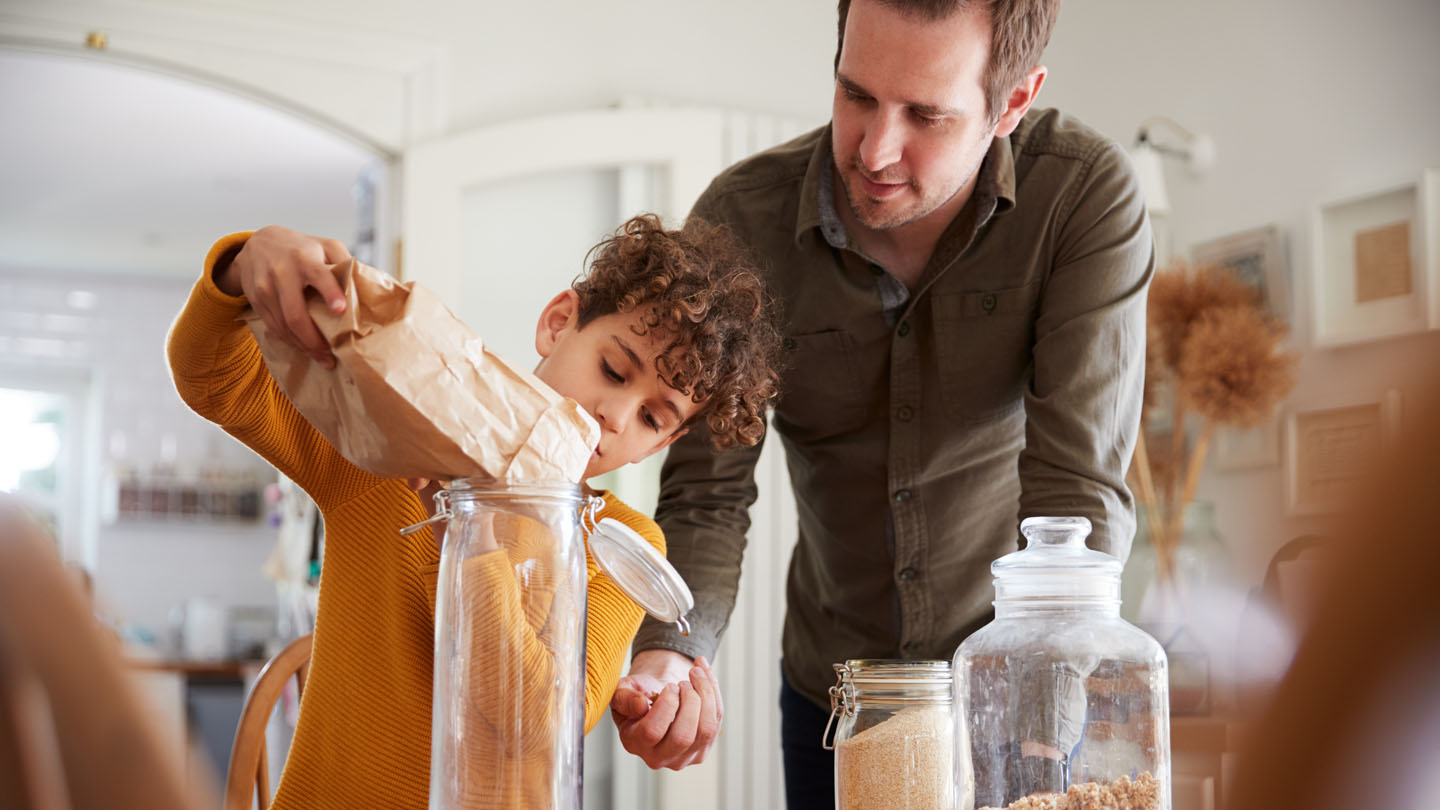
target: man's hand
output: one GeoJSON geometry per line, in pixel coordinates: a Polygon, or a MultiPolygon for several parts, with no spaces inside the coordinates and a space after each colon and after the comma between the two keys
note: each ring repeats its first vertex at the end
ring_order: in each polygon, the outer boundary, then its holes
{"type": "Polygon", "coordinates": [[[346,305],[342,290],[330,270],[329,266],[351,259],[348,249],[339,241],[311,236],[278,226],[268,226],[255,232],[228,264],[217,266],[214,279],[221,291],[233,296],[243,295],[272,332],[285,342],[328,368],[333,368],[335,361],[325,338],[321,335],[305,307],[306,288],[315,290],[335,313],[343,312],[346,305]]]}
{"type": "Polygon", "coordinates": [[[719,733],[723,716],[723,704],[718,681],[703,657],[694,660],[671,650],[653,649],[640,652],[634,658],[628,675],[620,680],[611,703],[612,715],[625,750],[643,759],[650,768],[679,770],[689,765],[702,762],[719,733]]]}

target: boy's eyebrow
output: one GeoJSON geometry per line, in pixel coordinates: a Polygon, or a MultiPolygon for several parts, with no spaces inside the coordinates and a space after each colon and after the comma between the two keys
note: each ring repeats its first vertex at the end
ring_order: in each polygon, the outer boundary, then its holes
{"type": "MultiPolygon", "coordinates": [[[[921,115],[936,117],[957,117],[961,115],[961,110],[954,108],[917,102],[908,101],[904,104],[921,115]]],[[[872,94],[850,78],[842,74],[837,74],[836,81],[847,90],[855,94],[863,96],[871,96],[872,94]]]]}
{"type": "MultiPolygon", "coordinates": [[[[636,352],[624,341],[618,336],[612,335],[611,339],[624,354],[637,371],[644,371],[646,367],[636,352]]],[[[683,421],[679,408],[670,399],[662,399],[663,404],[671,411],[677,420],[683,421]]]]}

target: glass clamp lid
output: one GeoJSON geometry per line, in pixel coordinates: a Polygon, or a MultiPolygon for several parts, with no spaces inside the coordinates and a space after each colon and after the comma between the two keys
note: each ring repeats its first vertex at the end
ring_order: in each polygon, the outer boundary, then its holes
{"type": "Polygon", "coordinates": [[[588,538],[589,551],[602,571],[624,592],[652,616],[662,621],[676,623],[682,635],[688,635],[690,628],[685,616],[695,606],[692,593],[680,575],[660,553],[637,532],[613,518],[604,518],[596,522],[588,538]]]}

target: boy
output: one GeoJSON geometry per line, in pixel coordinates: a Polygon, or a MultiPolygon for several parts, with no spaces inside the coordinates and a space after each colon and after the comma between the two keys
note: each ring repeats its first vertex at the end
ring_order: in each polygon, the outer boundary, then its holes
{"type": "MultiPolygon", "coordinates": [[[[303,306],[306,289],[313,289],[337,313],[345,304],[328,266],[349,257],[340,244],[275,227],[223,238],[210,250],[204,274],[170,332],[168,354],[177,389],[187,404],[256,451],[306,490],[325,514],[327,540],[312,664],[298,727],[273,808],[426,807],[428,790],[435,588],[440,550],[429,528],[401,538],[397,530],[428,517],[423,500],[402,481],[377,478],[349,464],[291,407],[268,372],[249,329],[235,319],[249,304],[276,333],[329,367],[334,361],[303,306]]],[[[702,419],[717,448],[756,444],[764,430],[764,408],[776,392],[773,365],[780,344],[763,287],[739,244],[723,230],[694,220],[681,231],[666,231],[653,215],[633,218],[595,249],[591,272],[545,305],[536,328],[537,376],[561,394],[573,398],[598,422],[602,435],[584,476],[599,475],[662,450],[702,419]]],[[[642,613],[587,559],[585,729],[593,728],[610,699],[642,613]]],[[[657,698],[655,704],[696,706],[718,723],[719,691],[708,665],[701,660],[684,683],[657,698]]],[[[636,531],[663,553],[663,538],[654,522],[604,492],[600,517],[613,517],[636,531]]]]}

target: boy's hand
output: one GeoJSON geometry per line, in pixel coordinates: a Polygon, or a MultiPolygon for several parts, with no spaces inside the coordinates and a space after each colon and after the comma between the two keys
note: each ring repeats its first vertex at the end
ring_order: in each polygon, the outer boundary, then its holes
{"type": "Polygon", "coordinates": [[[342,290],[330,270],[331,265],[351,259],[347,248],[337,240],[319,238],[278,226],[268,226],[255,232],[228,264],[216,266],[214,278],[217,287],[231,296],[244,295],[252,307],[274,334],[291,346],[307,354],[327,368],[334,368],[335,361],[327,340],[320,333],[305,307],[306,288],[315,290],[335,313],[343,312],[346,305],[342,290]]]}
{"type": "Polygon", "coordinates": [[[669,649],[644,650],[634,657],[629,674],[620,680],[611,703],[612,715],[625,750],[642,758],[651,769],[667,768],[677,770],[703,761],[719,733],[723,716],[723,703],[718,681],[703,657],[693,660],[669,649]]]}

